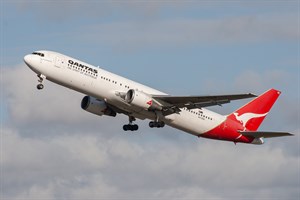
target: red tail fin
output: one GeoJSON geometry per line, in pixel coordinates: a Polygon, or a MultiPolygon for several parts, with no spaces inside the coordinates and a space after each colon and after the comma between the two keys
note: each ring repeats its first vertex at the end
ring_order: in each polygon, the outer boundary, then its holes
{"type": "Polygon", "coordinates": [[[264,119],[281,93],[280,91],[274,89],[270,89],[250,102],[234,112],[227,117],[231,119],[239,122],[248,130],[252,131],[256,131],[264,119]]]}

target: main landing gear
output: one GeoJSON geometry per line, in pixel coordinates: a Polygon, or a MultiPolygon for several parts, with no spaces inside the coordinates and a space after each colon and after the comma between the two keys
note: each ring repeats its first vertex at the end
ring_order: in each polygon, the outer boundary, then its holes
{"type": "Polygon", "coordinates": [[[38,82],[40,83],[37,85],[37,89],[40,90],[44,88],[44,85],[42,84],[44,79],[46,78],[46,76],[42,74],[38,74],[40,75],[37,75],[39,79],[38,82]]]}
{"type": "Polygon", "coordinates": [[[156,127],[157,128],[163,128],[165,125],[166,124],[162,121],[150,121],[149,123],[149,127],[152,128],[156,127]]]}
{"type": "Polygon", "coordinates": [[[129,124],[124,125],[123,128],[124,131],[137,131],[138,129],[138,125],[134,124],[133,125],[133,121],[137,120],[134,118],[135,117],[129,116],[129,124]]]}
{"type": "Polygon", "coordinates": [[[155,121],[150,121],[149,123],[149,127],[152,128],[156,127],[157,128],[163,128],[165,126],[165,122],[159,120],[159,116],[162,114],[155,112],[156,117],[155,121]]]}
{"type": "MultiPolygon", "coordinates": [[[[136,120],[133,116],[129,116],[129,124],[124,125],[123,128],[124,131],[137,131],[138,129],[138,125],[132,123],[136,120]]],[[[149,127],[152,128],[156,127],[157,128],[163,128],[165,126],[165,122],[164,121],[160,121],[159,119],[159,116],[156,112],[156,117],[155,121],[150,121],[149,123],[149,127]]]]}

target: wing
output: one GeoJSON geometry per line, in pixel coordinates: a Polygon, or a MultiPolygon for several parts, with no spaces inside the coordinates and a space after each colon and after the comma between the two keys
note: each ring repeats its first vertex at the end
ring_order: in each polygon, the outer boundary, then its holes
{"type": "Polygon", "coordinates": [[[148,107],[154,104],[157,105],[165,116],[174,113],[178,113],[182,110],[179,108],[184,108],[191,109],[200,108],[228,103],[233,100],[243,99],[248,98],[256,97],[257,96],[250,93],[246,94],[219,95],[213,96],[182,96],[160,95],[156,95],[144,93],[139,91],[134,92],[140,94],[132,96],[133,93],[115,91],[115,95],[123,99],[126,103],[132,103],[133,98],[143,98],[136,101],[147,101],[143,103],[150,105],[148,107]],[[132,101],[128,102],[128,97],[132,101]]]}
{"type": "Polygon", "coordinates": [[[200,108],[217,105],[221,105],[226,103],[230,103],[231,100],[235,100],[249,98],[255,97],[257,96],[250,93],[248,94],[239,94],[227,95],[207,96],[180,96],[160,95],[152,95],[152,98],[161,104],[165,108],[172,108],[176,107],[179,108],[183,108],[185,107],[189,109],[200,108]]]}
{"type": "Polygon", "coordinates": [[[245,136],[251,136],[257,138],[262,138],[260,137],[267,138],[276,137],[289,136],[293,136],[293,134],[285,132],[271,132],[255,131],[240,131],[241,134],[245,136]]]}

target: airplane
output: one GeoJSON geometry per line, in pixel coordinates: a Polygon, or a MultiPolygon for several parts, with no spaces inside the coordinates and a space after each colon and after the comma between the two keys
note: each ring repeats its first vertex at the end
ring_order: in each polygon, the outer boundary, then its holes
{"type": "Polygon", "coordinates": [[[41,50],[25,56],[24,61],[29,68],[37,74],[38,78],[38,82],[37,89],[44,89],[43,81],[46,79],[60,85],[76,91],[85,94],[81,102],[81,108],[86,111],[94,114],[100,116],[104,115],[114,117],[118,114],[123,114],[127,115],[129,119],[129,123],[123,126],[123,131],[137,131],[139,126],[133,122],[137,119],[143,120],[150,119],[149,128],[161,128],[167,125],[198,137],[219,140],[231,141],[235,143],[264,144],[264,138],[268,138],[294,135],[286,132],[273,132],[257,131],[263,121],[279,96],[281,92],[275,89],[271,89],[262,94],[258,97],[252,93],[242,94],[220,95],[208,96],[173,96],[125,78],[104,70],[63,54],[51,51],[41,50]],[[250,98],[257,97],[232,113],[228,115],[223,115],[210,111],[206,107],[225,104],[235,100],[250,98]]]}

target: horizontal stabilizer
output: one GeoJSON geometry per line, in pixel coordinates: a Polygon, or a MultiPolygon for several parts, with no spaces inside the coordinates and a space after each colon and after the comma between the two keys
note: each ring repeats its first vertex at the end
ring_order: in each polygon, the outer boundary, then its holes
{"type": "Polygon", "coordinates": [[[251,136],[257,138],[262,138],[260,137],[267,138],[276,137],[289,136],[293,136],[293,134],[285,132],[271,132],[255,131],[240,131],[241,134],[245,136],[251,136]]]}

